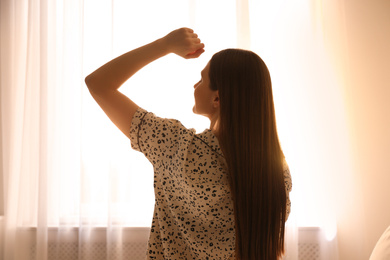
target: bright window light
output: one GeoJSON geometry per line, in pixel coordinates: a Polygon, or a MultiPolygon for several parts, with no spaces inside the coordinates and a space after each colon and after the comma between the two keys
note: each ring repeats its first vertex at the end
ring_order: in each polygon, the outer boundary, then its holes
{"type": "MultiPolygon", "coordinates": [[[[314,226],[329,227],[329,234],[333,232],[336,217],[330,213],[336,211],[329,201],[335,201],[340,194],[329,194],[333,186],[347,183],[349,161],[340,159],[349,153],[344,104],[338,81],[331,68],[322,39],[321,19],[316,15],[322,11],[314,4],[308,6],[307,1],[291,3],[285,0],[265,1],[251,0],[249,4],[250,32],[250,48],[262,57],[269,69],[273,83],[274,99],[280,140],[293,176],[292,213],[300,226],[314,226]],[[331,181],[336,179],[340,180],[339,184],[331,181]]],[[[142,107],[159,116],[178,119],[187,127],[200,132],[209,126],[208,120],[191,112],[194,104],[193,86],[199,79],[201,71],[214,53],[223,49],[237,47],[236,0],[215,0],[129,1],[125,0],[105,1],[83,0],[82,9],[82,27],[73,32],[66,26],[73,22],[72,17],[57,16],[59,31],[67,32],[61,36],[73,45],[73,39],[82,39],[83,77],[115,57],[154,40],[180,27],[189,27],[194,29],[204,43],[206,52],[198,59],[186,60],[172,54],[156,61],[141,70],[122,86],[121,91],[142,107]]],[[[88,90],[84,84],[80,99],[82,113],[79,124],[73,127],[81,129],[82,134],[73,144],[63,141],[61,154],[72,154],[76,145],[82,145],[81,153],[72,156],[82,158],[78,163],[70,165],[63,161],[59,192],[60,202],[57,206],[61,222],[78,224],[80,219],[93,219],[95,224],[105,226],[108,222],[131,226],[150,226],[154,204],[152,167],[142,154],[131,149],[129,140],[113,125],[89,94],[88,90]]],[[[73,56],[65,55],[59,65],[73,56]]],[[[58,223],[53,214],[53,225],[58,223]]],[[[77,114],[76,108],[69,117],[77,114]]]]}

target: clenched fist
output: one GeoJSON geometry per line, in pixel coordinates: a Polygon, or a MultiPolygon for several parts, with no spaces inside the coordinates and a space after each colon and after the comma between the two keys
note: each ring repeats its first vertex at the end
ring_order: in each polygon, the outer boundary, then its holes
{"type": "Polygon", "coordinates": [[[176,54],[186,59],[199,57],[204,51],[204,45],[192,29],[186,28],[180,28],[169,33],[169,34],[162,38],[165,42],[168,51],[176,54]]]}

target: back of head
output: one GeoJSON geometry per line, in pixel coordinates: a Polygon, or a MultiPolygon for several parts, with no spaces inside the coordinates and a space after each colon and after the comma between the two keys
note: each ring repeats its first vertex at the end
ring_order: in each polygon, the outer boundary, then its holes
{"type": "Polygon", "coordinates": [[[286,194],[283,173],[283,156],[277,134],[271,82],[269,71],[261,58],[253,52],[237,49],[228,49],[217,53],[211,58],[209,75],[210,81],[210,88],[219,92],[220,106],[219,141],[228,165],[230,185],[234,203],[236,227],[236,258],[241,259],[262,259],[266,260],[277,259],[284,253],[284,225],[286,217],[286,194]]]}

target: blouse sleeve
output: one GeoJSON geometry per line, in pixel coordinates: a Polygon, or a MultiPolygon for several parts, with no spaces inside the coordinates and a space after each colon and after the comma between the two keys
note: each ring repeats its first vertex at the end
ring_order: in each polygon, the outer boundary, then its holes
{"type": "Polygon", "coordinates": [[[158,163],[165,158],[172,159],[173,153],[177,150],[181,143],[185,142],[191,139],[191,136],[194,134],[195,130],[185,128],[178,120],[162,118],[158,117],[152,113],[147,111],[139,107],[133,117],[130,132],[130,136],[131,146],[134,150],[142,152],[153,165],[158,163]]]}

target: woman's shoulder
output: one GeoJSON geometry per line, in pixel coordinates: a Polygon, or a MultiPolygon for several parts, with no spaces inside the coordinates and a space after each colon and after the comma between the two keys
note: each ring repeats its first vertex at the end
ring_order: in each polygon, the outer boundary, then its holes
{"type": "Polygon", "coordinates": [[[139,107],[135,113],[133,117],[133,128],[140,128],[138,130],[145,128],[149,128],[153,131],[169,131],[173,132],[177,131],[181,133],[185,132],[191,134],[195,134],[195,130],[191,128],[188,128],[182,124],[179,120],[171,118],[167,118],[158,116],[155,113],[147,111],[146,109],[139,107]]]}
{"type": "Polygon", "coordinates": [[[160,117],[151,112],[139,107],[132,118],[132,124],[130,130],[130,139],[132,148],[139,151],[144,152],[163,153],[169,149],[176,147],[181,143],[191,141],[196,131],[193,129],[186,128],[179,120],[160,117]]]}

